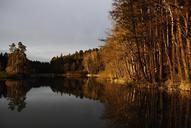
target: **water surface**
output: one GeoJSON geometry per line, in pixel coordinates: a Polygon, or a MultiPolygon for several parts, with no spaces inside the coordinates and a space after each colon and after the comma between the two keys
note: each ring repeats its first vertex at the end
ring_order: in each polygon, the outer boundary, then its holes
{"type": "Polygon", "coordinates": [[[190,96],[184,96],[177,93],[169,93],[155,89],[147,89],[108,84],[99,83],[94,80],[80,79],[30,79],[28,80],[8,80],[0,82],[0,112],[1,116],[0,121],[0,128],[44,128],[42,127],[51,128],[64,128],[62,127],[71,128],[142,128],[191,128],[191,101],[190,96]]]}

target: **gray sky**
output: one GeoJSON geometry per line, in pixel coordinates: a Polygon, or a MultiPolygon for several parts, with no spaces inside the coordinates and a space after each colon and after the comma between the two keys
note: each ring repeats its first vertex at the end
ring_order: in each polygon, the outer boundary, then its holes
{"type": "Polygon", "coordinates": [[[8,50],[8,45],[14,42],[16,43],[20,41],[24,43],[27,47],[27,54],[31,59],[44,60],[48,60],[52,57],[61,53],[65,54],[74,52],[81,49],[83,50],[91,48],[97,47],[104,44],[97,39],[104,38],[109,30],[111,23],[109,17],[109,12],[111,9],[112,0],[0,0],[0,50],[8,50]]]}

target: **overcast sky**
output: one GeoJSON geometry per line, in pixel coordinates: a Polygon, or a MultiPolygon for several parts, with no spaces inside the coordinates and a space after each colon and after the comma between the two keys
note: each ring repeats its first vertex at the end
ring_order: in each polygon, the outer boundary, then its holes
{"type": "Polygon", "coordinates": [[[40,60],[48,60],[52,57],[61,53],[65,54],[74,52],[81,49],[83,50],[96,47],[103,45],[103,42],[98,41],[99,38],[104,38],[109,30],[111,25],[109,17],[109,12],[111,9],[112,0],[0,0],[0,50],[7,50],[10,43],[16,43],[20,41],[24,43],[27,47],[27,54],[30,58],[40,60]]]}

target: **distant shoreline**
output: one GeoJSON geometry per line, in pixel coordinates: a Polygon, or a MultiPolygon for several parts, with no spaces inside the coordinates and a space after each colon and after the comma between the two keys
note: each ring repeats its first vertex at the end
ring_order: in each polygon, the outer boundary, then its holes
{"type": "MultiPolygon", "coordinates": [[[[22,75],[11,75],[13,76],[5,74],[4,75],[3,77],[1,74],[0,79],[1,80],[18,80],[34,78],[96,78],[98,81],[103,82],[108,82],[116,84],[131,86],[132,84],[140,87],[147,88],[152,88],[154,84],[149,83],[145,82],[147,81],[139,83],[132,81],[126,81],[123,79],[115,79],[103,78],[98,74],[92,74],[76,72],[70,72],[62,74],[54,73],[38,73],[22,75]]],[[[155,86],[162,90],[164,89],[168,91],[176,91],[191,92],[191,89],[189,83],[177,83],[177,87],[171,86],[171,84],[167,82],[166,83],[162,83],[163,86],[155,86]],[[188,88],[185,88],[186,87],[188,88]]]]}

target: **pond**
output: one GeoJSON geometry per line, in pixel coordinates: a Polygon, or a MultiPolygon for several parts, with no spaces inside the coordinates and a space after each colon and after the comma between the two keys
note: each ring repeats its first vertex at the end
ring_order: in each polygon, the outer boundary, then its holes
{"type": "Polygon", "coordinates": [[[149,89],[102,83],[97,82],[92,79],[63,79],[65,78],[47,79],[43,78],[41,79],[13,80],[5,80],[0,82],[0,128],[191,128],[191,97],[182,95],[178,93],[168,93],[164,91],[156,89],[149,89]]]}

